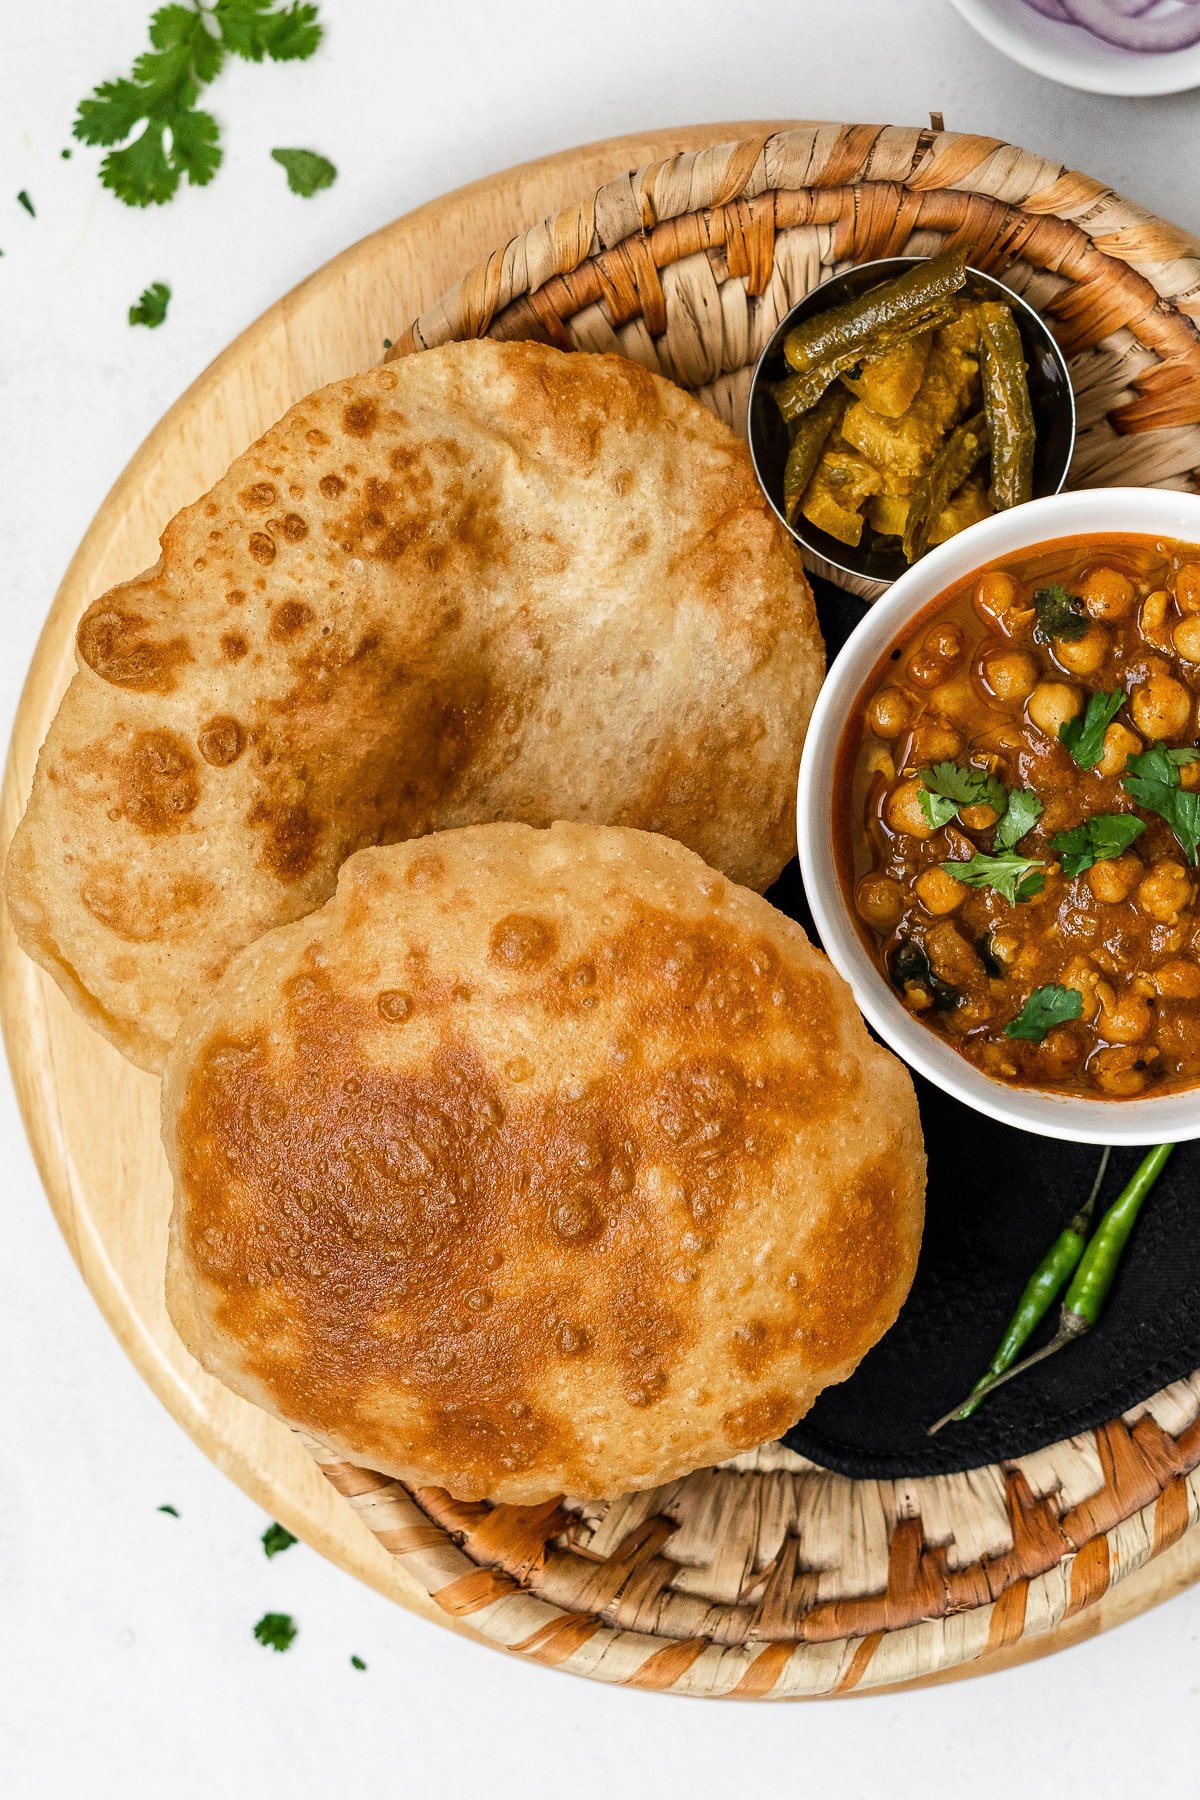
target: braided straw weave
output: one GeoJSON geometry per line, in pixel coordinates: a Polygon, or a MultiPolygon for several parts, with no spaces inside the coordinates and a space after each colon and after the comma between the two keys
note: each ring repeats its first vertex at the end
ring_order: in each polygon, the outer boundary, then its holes
{"type": "MultiPolygon", "coordinates": [[[[494,1642],[536,1661],[612,1682],[692,1694],[782,1698],[852,1692],[934,1674],[1053,1628],[1200,1522],[1200,1372],[1102,1428],[1009,1463],[931,1479],[856,1481],[819,1469],[776,1445],[650,1491],[607,1501],[520,1507],[456,1502],[440,1490],[415,1490],[312,1449],[332,1482],[435,1602],[494,1642]]],[[[535,338],[569,349],[620,351],[681,384],[742,432],[752,366],[781,316],[814,285],[849,262],[961,244],[975,265],[1003,277],[1046,316],[1070,360],[1080,416],[1072,483],[1195,486],[1200,445],[1200,262],[1189,238],[1091,179],[996,140],[909,128],[820,125],[678,155],[627,174],[497,250],[398,338],[393,357],[462,337],[535,338]]]]}

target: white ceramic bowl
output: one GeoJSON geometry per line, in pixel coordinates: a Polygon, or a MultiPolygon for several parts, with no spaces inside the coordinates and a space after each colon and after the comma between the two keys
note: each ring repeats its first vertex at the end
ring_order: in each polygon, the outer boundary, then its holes
{"type": "Polygon", "coordinates": [[[1071,492],[1033,501],[980,522],[936,548],[895,581],[852,634],[828,674],[813,712],[799,774],[797,823],[800,860],[807,898],[825,951],[852,988],[862,1012],[877,1032],[910,1066],[967,1105],[1018,1128],[1069,1141],[1123,1145],[1200,1138],[1200,1089],[1159,1097],[1119,1100],[1079,1098],[1009,1085],[983,1073],[907,1011],[863,943],[841,888],[833,849],[832,778],[838,746],[850,712],[877,664],[910,622],[954,582],[1000,559],[1046,541],[1090,533],[1134,533],[1200,544],[1200,496],[1149,488],[1111,488],[1071,492]]]}
{"type": "Polygon", "coordinates": [[[1019,0],[952,0],[957,10],[983,37],[1016,62],[1057,82],[1086,91],[1125,96],[1161,95],[1189,90],[1200,85],[1200,45],[1165,54],[1136,53],[1108,44],[1082,28],[1045,17],[1019,0]]]}

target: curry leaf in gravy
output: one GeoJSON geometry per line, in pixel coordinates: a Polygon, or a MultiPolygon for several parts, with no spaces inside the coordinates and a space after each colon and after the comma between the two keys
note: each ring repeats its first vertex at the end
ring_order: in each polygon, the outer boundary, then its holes
{"type": "Polygon", "coordinates": [[[960,990],[942,981],[934,974],[927,953],[911,939],[904,939],[893,950],[888,960],[888,970],[894,985],[905,991],[911,988],[923,989],[930,997],[936,1010],[942,1012],[953,1010],[961,998],[960,990]]]}
{"type": "Polygon", "coordinates": [[[1125,701],[1127,695],[1119,689],[1109,693],[1098,691],[1090,695],[1086,710],[1082,717],[1066,721],[1059,728],[1059,739],[1080,767],[1090,769],[1099,762],[1103,753],[1103,740],[1105,732],[1125,701]]]}
{"type": "Polygon", "coordinates": [[[976,888],[993,888],[1011,904],[1031,899],[1045,887],[1044,863],[1037,859],[1024,858],[1012,852],[990,855],[976,853],[967,860],[941,862],[940,867],[960,882],[976,888]]]}
{"type": "Polygon", "coordinates": [[[1007,806],[996,830],[994,841],[995,851],[1011,851],[1037,822],[1044,810],[1041,801],[1031,789],[1019,788],[1011,791],[1008,796],[1007,806]]]}
{"type": "Polygon", "coordinates": [[[1087,632],[1089,621],[1078,597],[1072,595],[1059,583],[1036,589],[1034,597],[1036,620],[1033,634],[1038,641],[1048,643],[1054,640],[1069,642],[1077,641],[1087,632]]]}
{"type": "Polygon", "coordinates": [[[1002,979],[1006,973],[1005,967],[996,956],[992,947],[991,934],[985,932],[975,939],[974,947],[987,976],[992,979],[1002,979]]]}
{"type": "Polygon", "coordinates": [[[1121,856],[1145,829],[1145,823],[1132,814],[1099,814],[1087,820],[1077,827],[1057,833],[1050,840],[1051,847],[1061,856],[1064,873],[1069,877],[1075,877],[1090,868],[1097,862],[1121,856]]]}
{"type": "Polygon", "coordinates": [[[1082,994],[1076,990],[1052,982],[1033,990],[1018,1014],[1004,1029],[1008,1037],[1040,1043],[1054,1026],[1072,1021],[1081,1017],[1083,1004],[1082,994]]]}
{"type": "Polygon", "coordinates": [[[1180,767],[1200,759],[1200,750],[1188,748],[1170,750],[1159,744],[1152,749],[1128,760],[1122,784],[1137,804],[1163,818],[1171,828],[1192,865],[1200,863],[1200,791],[1181,788],[1180,767]]]}
{"type": "Polygon", "coordinates": [[[942,761],[920,771],[919,802],[927,820],[936,830],[949,823],[963,807],[986,805],[998,813],[1005,811],[1006,791],[999,779],[985,770],[969,765],[963,766],[951,761],[942,761]]]}

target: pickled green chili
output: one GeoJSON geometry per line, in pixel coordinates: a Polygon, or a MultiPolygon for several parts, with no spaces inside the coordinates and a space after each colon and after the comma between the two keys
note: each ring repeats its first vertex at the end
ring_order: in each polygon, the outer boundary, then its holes
{"type": "Polygon", "coordinates": [[[1009,1326],[990,1365],[964,1402],[947,1412],[928,1429],[931,1436],[948,1423],[968,1418],[991,1391],[1092,1329],[1099,1320],[1138,1215],[1175,1146],[1163,1143],[1148,1153],[1116,1199],[1109,1205],[1087,1243],[1082,1243],[1108,1159],[1106,1150],[1090,1199],[1060,1235],[1027,1284],[1009,1326]],[[1044,1317],[1055,1296],[1069,1279],[1055,1334],[1046,1345],[1017,1362],[1016,1355],[1044,1317]]]}
{"type": "Polygon", "coordinates": [[[919,477],[913,489],[903,535],[903,551],[910,564],[924,554],[932,526],[953,495],[987,453],[989,445],[988,430],[984,414],[978,413],[955,428],[935,456],[924,474],[919,477]]]}
{"type": "Polygon", "coordinates": [[[783,476],[784,516],[788,523],[792,523],[826,444],[845,413],[847,401],[845,394],[831,390],[822,397],[816,407],[799,419],[795,426],[783,476]]]}
{"type": "Polygon", "coordinates": [[[991,486],[993,503],[999,511],[1023,503],[1032,497],[1035,429],[1020,332],[1008,306],[987,301],[979,306],[982,388],[992,452],[991,486]]]}

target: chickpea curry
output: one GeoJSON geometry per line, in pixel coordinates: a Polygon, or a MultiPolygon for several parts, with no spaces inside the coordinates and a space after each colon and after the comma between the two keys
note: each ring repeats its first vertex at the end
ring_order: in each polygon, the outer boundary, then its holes
{"type": "Polygon", "coordinates": [[[975,574],[946,592],[891,651],[864,690],[839,749],[834,798],[842,881],[864,937],[905,1006],[986,1074],[1013,1083],[1092,1097],[1128,1098],[1200,1085],[1200,547],[1136,537],[1094,536],[1045,544],[975,574]]]}

